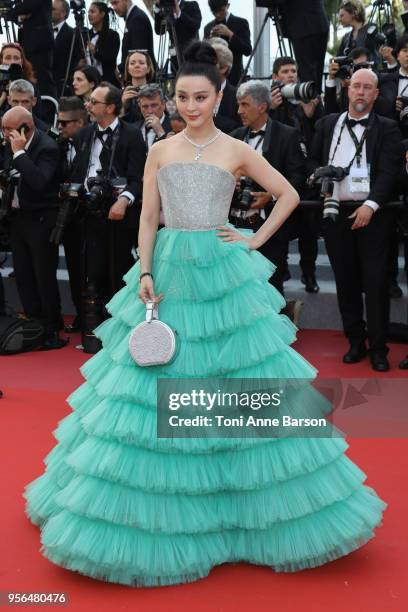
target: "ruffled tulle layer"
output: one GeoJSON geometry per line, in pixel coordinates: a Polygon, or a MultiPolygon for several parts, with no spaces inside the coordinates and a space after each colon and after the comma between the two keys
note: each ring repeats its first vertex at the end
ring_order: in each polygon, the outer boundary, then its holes
{"type": "MultiPolygon", "coordinates": [[[[188,582],[206,576],[215,564],[243,561],[270,566],[277,571],[290,572],[321,565],[353,551],[373,537],[386,505],[365,483],[366,475],[344,455],[347,445],[343,438],[158,438],[156,416],[157,378],[190,378],[215,377],[267,379],[313,379],[317,371],[289,346],[295,339],[296,327],[284,316],[279,314],[285,300],[267,281],[275,268],[260,253],[248,250],[245,243],[223,243],[214,232],[190,232],[165,229],[158,233],[152,270],[157,291],[166,294],[160,306],[160,317],[178,331],[179,351],[173,364],[142,369],[134,364],[127,349],[130,330],[144,318],[145,306],[137,299],[139,263],[125,276],[127,284],[107,305],[112,317],[96,330],[104,348],[81,368],[86,381],[68,398],[73,411],[59,423],[54,433],[58,443],[45,459],[46,472],[26,487],[26,515],[42,529],[42,553],[54,563],[97,579],[135,586],[155,586],[188,582]]],[[[287,409],[298,416],[313,407],[320,410],[318,393],[310,386],[287,409]]]]}

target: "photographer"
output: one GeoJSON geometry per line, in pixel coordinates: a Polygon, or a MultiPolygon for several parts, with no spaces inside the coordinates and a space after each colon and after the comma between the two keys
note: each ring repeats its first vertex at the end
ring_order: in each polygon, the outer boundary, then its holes
{"type": "Polygon", "coordinates": [[[404,138],[408,138],[408,34],[405,34],[398,39],[396,46],[394,50],[394,54],[399,64],[399,70],[394,72],[380,75],[381,90],[384,97],[390,105],[393,111],[393,117],[399,122],[400,128],[404,138]]]}
{"type": "Polygon", "coordinates": [[[367,353],[365,342],[367,333],[371,364],[374,371],[388,371],[386,337],[389,317],[388,262],[393,215],[386,208],[386,203],[392,199],[400,164],[401,137],[396,122],[372,112],[378,93],[378,78],[372,70],[361,69],[353,74],[348,91],[349,99],[348,113],[334,114],[322,118],[316,125],[316,132],[311,151],[311,165],[314,169],[314,176],[327,176],[327,181],[323,180],[321,190],[325,197],[323,215],[325,219],[323,230],[327,251],[335,276],[338,302],[343,324],[344,332],[350,343],[349,349],[342,359],[347,364],[359,362],[367,353]],[[341,201],[357,201],[354,208],[342,207],[341,201]],[[367,326],[363,318],[363,291],[365,295],[367,326]]]}
{"type": "Polygon", "coordinates": [[[140,88],[154,80],[155,73],[153,63],[147,51],[139,50],[129,54],[126,60],[124,74],[124,81],[125,87],[122,94],[122,118],[126,121],[133,123],[140,120],[142,117],[138,101],[140,88]]]}
{"type": "Polygon", "coordinates": [[[210,39],[210,43],[216,52],[218,61],[217,64],[221,79],[221,90],[223,94],[214,122],[217,127],[226,133],[228,133],[240,126],[240,120],[238,114],[238,107],[236,95],[236,89],[227,79],[232,67],[233,61],[233,54],[226,44],[222,42],[215,43],[210,39]]]}
{"type": "Polygon", "coordinates": [[[58,96],[67,94],[72,80],[74,69],[84,57],[84,52],[78,31],[67,24],[67,20],[70,14],[70,3],[66,0],[53,0],[52,9],[52,20],[54,40],[53,76],[57,89],[58,96]],[[68,67],[73,36],[75,36],[75,40],[70,64],[68,77],[65,92],[62,91],[68,67]]]}
{"type": "Polygon", "coordinates": [[[125,19],[125,28],[122,41],[121,62],[119,69],[123,76],[125,63],[130,51],[137,49],[146,49],[150,56],[154,65],[156,65],[153,42],[153,32],[150,20],[146,13],[133,4],[131,0],[110,0],[110,3],[116,15],[125,19]]]}
{"type": "Polygon", "coordinates": [[[139,94],[139,105],[141,112],[143,118],[134,124],[141,132],[145,145],[145,157],[154,143],[166,137],[167,133],[172,131],[169,118],[165,111],[166,107],[164,93],[159,85],[153,83],[141,87],[139,94]]]}
{"type": "Polygon", "coordinates": [[[329,35],[329,24],[323,0],[284,0],[284,2],[278,2],[281,16],[284,35],[288,37],[292,44],[299,71],[299,78],[302,82],[307,81],[315,81],[318,92],[321,92],[322,79],[325,57],[329,35]]]}
{"type": "MultiPolygon", "coordinates": [[[[68,183],[72,172],[74,159],[76,154],[73,142],[74,137],[88,124],[88,115],[81,99],[75,96],[59,99],[58,124],[60,136],[57,142],[60,150],[60,183],[68,183]]],[[[64,248],[72,301],[76,310],[76,315],[72,323],[65,327],[65,332],[70,333],[81,330],[81,279],[80,275],[81,265],[81,211],[78,207],[70,213],[67,223],[63,229],[62,242],[64,248]]]]}
{"type": "Polygon", "coordinates": [[[204,29],[204,38],[209,39],[216,37],[220,37],[226,41],[233,55],[233,62],[231,70],[228,76],[228,80],[233,86],[237,85],[243,72],[243,56],[249,56],[252,51],[250,30],[248,22],[246,19],[234,15],[229,11],[230,3],[226,0],[208,0],[209,8],[214,15],[215,19],[207,24],[204,29]]]}
{"type": "Polygon", "coordinates": [[[19,41],[24,49],[27,58],[32,64],[38,80],[40,91],[42,95],[49,95],[56,98],[57,93],[52,73],[53,65],[54,41],[51,18],[52,14],[52,0],[17,0],[13,8],[9,14],[20,26],[19,33],[19,41]]]}
{"type": "Polygon", "coordinates": [[[57,144],[45,134],[35,129],[31,113],[22,107],[16,107],[7,111],[2,120],[2,131],[7,142],[5,154],[5,168],[9,170],[13,169],[19,173],[20,178],[9,179],[9,185],[13,189],[9,212],[10,236],[17,287],[25,314],[29,317],[41,321],[45,329],[44,349],[57,349],[66,345],[67,341],[60,338],[58,333],[61,323],[60,303],[57,280],[58,248],[48,240],[56,221],[58,201],[58,174],[59,154],[57,144]]]}
{"type": "MultiPolygon", "coordinates": [[[[349,102],[348,97],[348,88],[352,74],[357,70],[363,68],[373,69],[373,63],[369,61],[369,51],[363,47],[355,47],[348,56],[338,56],[333,58],[329,65],[329,71],[325,86],[324,106],[326,114],[341,112],[347,111],[349,102]]],[[[393,118],[393,111],[391,103],[380,94],[375,101],[374,110],[376,113],[393,118]]],[[[381,90],[381,81],[380,83],[380,92],[381,90]]]]}
{"type": "MultiPolygon", "coordinates": [[[[366,22],[365,8],[363,3],[359,0],[346,0],[341,3],[339,14],[339,23],[344,27],[352,27],[351,31],[344,35],[340,43],[337,53],[338,56],[344,56],[349,55],[356,48],[367,47],[369,43],[369,38],[367,38],[368,30],[368,25],[366,22]]],[[[373,61],[376,68],[380,61],[380,55],[376,48],[368,50],[368,61],[373,61]]]]}
{"type": "Polygon", "coordinates": [[[117,57],[120,47],[120,38],[118,33],[110,27],[110,16],[114,14],[113,10],[104,2],[99,2],[95,1],[90,4],[88,11],[88,19],[91,26],[89,33],[89,41],[87,47],[87,61],[97,69],[101,76],[101,80],[110,82],[116,86],[120,86],[116,73],[117,71],[117,57]]]}
{"type": "Polygon", "coordinates": [[[86,251],[86,274],[88,283],[95,287],[99,298],[105,304],[123,284],[122,278],[134,262],[131,252],[138,230],[140,211],[138,204],[141,190],[145,156],[143,142],[139,132],[135,127],[119,119],[121,104],[121,91],[109,83],[103,82],[94,91],[86,107],[94,123],[81,130],[73,139],[76,153],[70,178],[73,183],[82,183],[90,195],[83,204],[83,209],[86,214],[85,227],[86,251]],[[114,180],[124,178],[127,183],[119,196],[115,195],[114,180]]]}
{"type": "MultiPolygon", "coordinates": [[[[268,86],[262,81],[248,81],[240,86],[237,92],[238,112],[244,127],[239,128],[232,132],[231,136],[246,142],[261,155],[291,183],[296,190],[302,190],[306,176],[305,167],[305,160],[301,150],[297,132],[292,128],[270,119],[268,112],[271,102],[271,96],[268,86]]],[[[258,186],[244,179],[243,183],[244,198],[242,192],[234,199],[230,213],[231,221],[238,227],[246,227],[256,231],[263,223],[272,208],[273,194],[262,192],[258,186]]],[[[286,267],[286,255],[288,243],[292,236],[294,219],[290,218],[259,250],[278,267],[269,281],[283,294],[283,278],[286,267]]]]}
{"type": "MultiPolygon", "coordinates": [[[[165,31],[163,24],[169,19],[173,22],[178,45],[182,56],[187,46],[196,39],[199,39],[199,31],[202,19],[201,11],[198,2],[187,0],[155,0],[154,13],[155,33],[159,35],[165,31]]],[[[172,60],[174,71],[177,71],[178,67],[177,57],[173,56],[172,60]]],[[[170,30],[170,38],[172,47],[176,46],[170,30]]]]}

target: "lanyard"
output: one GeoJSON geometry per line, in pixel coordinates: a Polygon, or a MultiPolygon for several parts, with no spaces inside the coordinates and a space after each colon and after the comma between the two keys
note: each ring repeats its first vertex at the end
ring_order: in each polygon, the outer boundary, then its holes
{"type": "MultiPolygon", "coordinates": [[[[353,164],[355,159],[357,159],[357,166],[360,167],[361,163],[361,155],[364,144],[366,140],[368,131],[368,127],[366,127],[359,142],[355,134],[349,125],[347,125],[347,128],[355,146],[355,153],[349,164],[347,167],[348,171],[353,164]]],[[[339,145],[340,145],[341,139],[343,132],[345,125],[346,127],[347,115],[343,122],[337,141],[333,154],[331,158],[330,164],[332,164],[339,145]]]]}

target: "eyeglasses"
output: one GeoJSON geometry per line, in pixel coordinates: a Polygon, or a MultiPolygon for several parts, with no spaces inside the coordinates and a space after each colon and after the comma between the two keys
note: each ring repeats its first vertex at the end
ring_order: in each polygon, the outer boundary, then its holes
{"type": "Polygon", "coordinates": [[[99,101],[93,98],[90,98],[88,102],[89,104],[93,106],[97,104],[101,104],[106,105],[110,103],[99,101]]]}
{"type": "Polygon", "coordinates": [[[70,123],[78,121],[77,119],[72,119],[62,120],[58,119],[57,123],[63,127],[64,127],[70,123]]]}

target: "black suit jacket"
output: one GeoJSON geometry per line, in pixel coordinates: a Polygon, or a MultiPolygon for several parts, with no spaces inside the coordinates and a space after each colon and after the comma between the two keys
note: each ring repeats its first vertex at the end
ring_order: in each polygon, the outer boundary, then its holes
{"type": "MultiPolygon", "coordinates": [[[[243,71],[243,55],[248,56],[251,54],[252,50],[249,25],[246,19],[230,14],[227,22],[227,26],[235,35],[230,39],[224,38],[228,43],[228,45],[233,54],[233,65],[230,73],[228,77],[229,82],[233,85],[237,85],[243,71]]],[[[214,20],[205,25],[204,31],[204,38],[210,38],[210,33],[212,28],[216,25],[218,21],[214,20]]]]}
{"type": "MultiPolygon", "coordinates": [[[[366,143],[367,161],[370,165],[370,192],[367,198],[381,206],[391,200],[395,191],[395,184],[401,163],[402,149],[400,131],[396,122],[371,112],[366,143]]],[[[316,167],[328,165],[329,161],[330,148],[333,137],[333,133],[340,114],[334,114],[323,117],[315,124],[315,131],[310,158],[308,162],[308,171],[310,175],[316,167]]]]}
{"type": "Polygon", "coordinates": [[[282,5],[279,5],[279,10],[281,17],[281,21],[284,33],[289,39],[294,40],[316,34],[329,32],[329,21],[325,9],[323,0],[285,0],[282,5]]]}
{"type": "MultiPolygon", "coordinates": [[[[119,34],[115,30],[109,29],[106,34],[105,38],[101,40],[99,36],[94,55],[95,59],[101,63],[103,72],[101,80],[110,82],[117,87],[121,86],[116,77],[115,73],[117,65],[117,57],[120,47],[120,39],[119,34]]],[[[90,37],[92,37],[93,31],[91,28],[89,32],[90,37]]]]}
{"type": "MultiPolygon", "coordinates": [[[[191,41],[199,38],[199,30],[201,25],[202,17],[200,8],[198,2],[194,1],[186,1],[182,0],[180,3],[181,14],[179,18],[174,20],[176,36],[182,53],[191,41]]],[[[155,13],[155,30],[156,34],[161,34],[161,28],[162,18],[160,13],[155,13]]]]}
{"type": "MultiPolygon", "coordinates": [[[[74,33],[74,29],[65,22],[58,33],[55,39],[54,57],[53,64],[53,72],[54,80],[57,86],[58,92],[60,95],[61,93],[67,69],[72,40],[74,33]]],[[[82,46],[78,35],[76,35],[76,39],[74,44],[71,64],[67,85],[71,85],[73,73],[79,62],[84,56],[82,46]]],[[[67,90],[63,95],[67,95],[67,90]]]]}
{"type": "MultiPolygon", "coordinates": [[[[341,112],[348,110],[349,104],[349,100],[347,90],[346,88],[342,87],[340,91],[339,99],[337,99],[336,91],[336,87],[326,87],[324,97],[324,106],[326,115],[341,112]]],[[[374,108],[374,112],[380,115],[394,119],[396,118],[395,107],[395,99],[394,104],[387,98],[380,94],[375,102],[374,108]]],[[[380,93],[381,91],[381,84],[380,86],[380,93]]]]}
{"type": "Polygon", "coordinates": [[[52,0],[17,0],[16,4],[10,15],[13,20],[18,21],[18,16],[30,14],[29,18],[23,21],[19,33],[19,40],[25,51],[25,54],[29,57],[34,53],[46,50],[50,50],[54,48],[54,39],[51,20],[52,0]]]}
{"type": "MultiPolygon", "coordinates": [[[[280,122],[268,119],[263,143],[262,152],[264,158],[291,183],[297,191],[301,191],[304,185],[306,174],[305,158],[301,150],[299,137],[297,132],[294,128],[281,124],[280,122]]],[[[240,140],[245,140],[250,130],[250,127],[242,127],[232,131],[231,136],[240,140]]]]}
{"type": "Polygon", "coordinates": [[[153,40],[153,30],[149,18],[146,13],[134,5],[126,21],[123,39],[122,40],[122,57],[120,66],[120,70],[123,75],[123,73],[127,56],[130,50],[139,49],[145,49],[148,51],[153,62],[156,65],[154,53],[153,40]]]}
{"type": "Polygon", "coordinates": [[[228,133],[241,126],[241,122],[237,112],[238,110],[238,105],[236,97],[236,88],[227,81],[226,82],[222,99],[219,109],[214,121],[215,125],[224,132],[228,133]]]}
{"type": "MultiPolygon", "coordinates": [[[[129,124],[119,120],[119,134],[115,150],[113,163],[114,177],[126,177],[127,183],[125,190],[130,192],[135,198],[134,203],[127,210],[123,223],[129,226],[136,226],[140,212],[138,204],[140,198],[145,160],[145,152],[144,143],[139,130],[129,124]]],[[[74,139],[74,144],[76,155],[72,165],[71,174],[71,180],[75,182],[84,183],[87,173],[92,146],[95,139],[96,125],[92,124],[80,130],[74,139]]]]}
{"type": "Polygon", "coordinates": [[[32,211],[58,207],[59,175],[59,148],[55,141],[44,133],[36,129],[31,143],[27,152],[13,159],[10,145],[6,144],[5,159],[5,165],[11,164],[21,175],[17,189],[20,207],[22,211],[32,211]]]}

